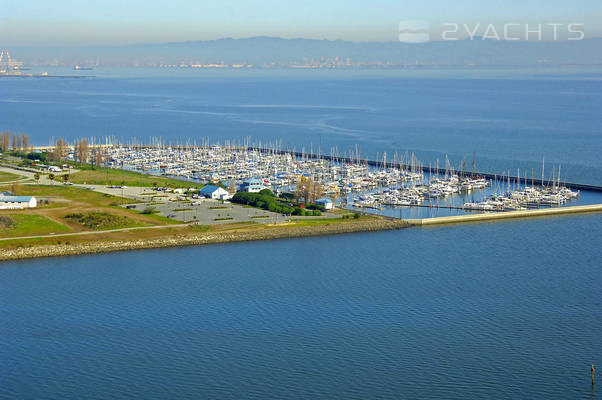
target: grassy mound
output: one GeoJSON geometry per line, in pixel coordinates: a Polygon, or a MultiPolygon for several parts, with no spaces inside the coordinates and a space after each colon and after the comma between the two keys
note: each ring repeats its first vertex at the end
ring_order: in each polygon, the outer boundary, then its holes
{"type": "Polygon", "coordinates": [[[136,225],[136,221],[124,216],[119,216],[103,212],[89,212],[87,213],[75,213],[67,214],[65,218],[81,225],[91,230],[116,229],[130,227],[136,225]]]}
{"type": "Polygon", "coordinates": [[[9,229],[14,227],[15,225],[15,223],[13,219],[7,216],[0,216],[0,229],[9,229]]]}

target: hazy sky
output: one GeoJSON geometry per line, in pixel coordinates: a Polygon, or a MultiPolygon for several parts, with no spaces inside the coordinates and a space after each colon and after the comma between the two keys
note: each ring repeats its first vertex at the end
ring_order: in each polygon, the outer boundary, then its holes
{"type": "Polygon", "coordinates": [[[213,39],[227,37],[237,38],[261,35],[361,41],[396,41],[398,37],[398,22],[407,19],[429,20],[433,31],[443,22],[467,23],[472,28],[476,23],[500,25],[507,22],[530,23],[584,23],[587,37],[602,37],[602,0],[435,0],[427,1],[411,0],[305,0],[301,1],[281,0],[224,0],[214,1],[190,0],[0,0],[0,47],[23,45],[58,45],[119,44],[213,39]]]}

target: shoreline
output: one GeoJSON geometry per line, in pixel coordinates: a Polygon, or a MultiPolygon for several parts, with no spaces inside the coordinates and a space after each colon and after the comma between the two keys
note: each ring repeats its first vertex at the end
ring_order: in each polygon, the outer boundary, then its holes
{"type": "Polygon", "coordinates": [[[310,237],[354,233],[396,230],[407,228],[412,226],[403,220],[373,219],[368,221],[356,221],[326,225],[306,226],[271,226],[266,229],[250,231],[240,231],[208,232],[195,234],[148,239],[130,240],[113,240],[105,242],[90,242],[74,244],[63,244],[21,247],[3,250],[0,256],[0,262],[5,261],[39,258],[102,253],[143,249],[179,247],[267,240],[310,237]]]}

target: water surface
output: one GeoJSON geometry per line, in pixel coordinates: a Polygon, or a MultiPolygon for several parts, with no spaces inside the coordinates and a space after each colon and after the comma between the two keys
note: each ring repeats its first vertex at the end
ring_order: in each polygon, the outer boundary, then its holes
{"type": "Polygon", "coordinates": [[[0,365],[1,373],[0,398],[95,399],[119,398],[240,399],[291,398],[317,399],[418,398],[496,399],[519,398],[541,399],[594,398],[589,376],[590,363],[602,364],[601,247],[602,215],[596,214],[325,237],[131,252],[2,263],[0,270],[0,365]]]}

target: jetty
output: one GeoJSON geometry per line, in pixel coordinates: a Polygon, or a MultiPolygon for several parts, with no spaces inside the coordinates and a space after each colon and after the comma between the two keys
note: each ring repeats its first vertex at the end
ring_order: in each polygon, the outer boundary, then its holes
{"type": "Polygon", "coordinates": [[[522,211],[491,212],[476,214],[472,214],[452,216],[418,219],[408,219],[403,221],[413,226],[426,226],[472,222],[477,222],[495,220],[538,217],[549,216],[574,214],[593,213],[602,212],[602,204],[596,204],[592,205],[587,205],[538,209],[522,211]]]}

